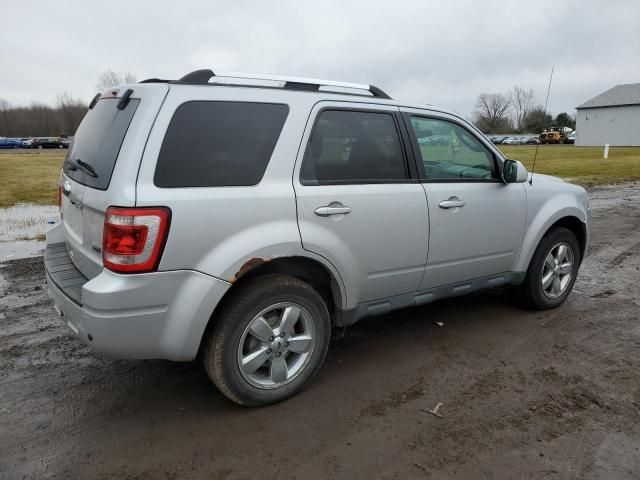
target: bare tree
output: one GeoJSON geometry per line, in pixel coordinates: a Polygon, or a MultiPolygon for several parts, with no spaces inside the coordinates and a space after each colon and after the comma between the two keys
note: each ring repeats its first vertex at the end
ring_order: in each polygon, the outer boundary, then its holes
{"type": "Polygon", "coordinates": [[[0,111],[2,122],[0,125],[0,134],[5,131],[5,136],[8,129],[7,118],[7,112],[10,108],[10,103],[5,99],[0,98],[0,111]]]}
{"type": "Polygon", "coordinates": [[[59,120],[59,125],[62,132],[67,135],[72,135],[75,131],[86,113],[88,107],[81,99],[73,98],[71,94],[65,92],[65,93],[58,95],[56,100],[59,120]]]}
{"type": "Polygon", "coordinates": [[[552,116],[546,111],[542,105],[534,106],[528,111],[523,120],[523,126],[526,131],[538,133],[542,132],[545,128],[550,126],[553,122],[552,116]]]}
{"type": "Polygon", "coordinates": [[[473,114],[474,123],[484,132],[492,132],[494,133],[510,129],[509,111],[510,109],[510,100],[508,96],[501,94],[497,94],[483,93],[478,96],[473,114]]]}
{"type": "Polygon", "coordinates": [[[87,106],[82,100],[72,97],[68,92],[57,96],[56,106],[52,106],[39,102],[33,102],[28,106],[11,106],[6,100],[0,99],[0,136],[15,137],[73,135],[87,111],[87,106]]]}
{"type": "Polygon", "coordinates": [[[508,95],[511,105],[513,113],[513,118],[515,126],[518,131],[522,131],[524,128],[524,120],[529,112],[533,108],[534,102],[534,93],[532,89],[526,90],[519,86],[514,86],[508,95]]]}
{"type": "Polygon", "coordinates": [[[99,77],[97,82],[96,87],[98,91],[102,91],[107,89],[118,85],[134,83],[136,82],[136,78],[134,74],[130,72],[117,72],[109,69],[101,73],[99,77]]]}

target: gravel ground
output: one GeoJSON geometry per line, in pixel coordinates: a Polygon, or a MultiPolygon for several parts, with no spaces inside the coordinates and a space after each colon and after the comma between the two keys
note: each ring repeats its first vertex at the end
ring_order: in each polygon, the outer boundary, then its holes
{"type": "Polygon", "coordinates": [[[573,293],[561,308],[543,313],[524,311],[511,301],[508,290],[486,292],[363,321],[334,340],[322,372],[308,390],[287,402],[261,409],[243,409],[232,404],[214,389],[198,363],[177,364],[163,361],[117,361],[101,358],[77,340],[55,315],[44,285],[41,257],[0,263],[0,478],[178,479],[183,478],[235,479],[418,478],[640,479],[640,184],[593,188],[591,195],[594,220],[591,254],[585,261],[573,293]],[[427,412],[442,401],[441,418],[427,412]]]}

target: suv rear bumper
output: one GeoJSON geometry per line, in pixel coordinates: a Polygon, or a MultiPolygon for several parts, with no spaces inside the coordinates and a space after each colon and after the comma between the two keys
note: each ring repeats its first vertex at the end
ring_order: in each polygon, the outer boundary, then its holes
{"type": "Polygon", "coordinates": [[[119,275],[105,269],[95,278],[82,283],[70,261],[66,266],[65,277],[75,278],[66,284],[59,274],[61,264],[65,263],[61,256],[61,243],[47,245],[45,256],[45,265],[49,294],[55,303],[56,309],[63,319],[81,340],[106,356],[131,359],[165,359],[177,361],[190,361],[196,357],[202,336],[213,311],[231,284],[198,272],[185,270],[128,275],[119,275]]]}

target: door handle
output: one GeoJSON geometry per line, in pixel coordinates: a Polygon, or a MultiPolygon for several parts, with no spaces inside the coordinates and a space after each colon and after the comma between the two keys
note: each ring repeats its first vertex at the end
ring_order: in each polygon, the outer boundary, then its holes
{"type": "Polygon", "coordinates": [[[465,204],[465,202],[461,200],[457,197],[453,196],[446,200],[439,203],[439,207],[444,209],[457,208],[463,207],[465,204]]]}
{"type": "Polygon", "coordinates": [[[315,211],[315,214],[319,216],[326,216],[342,214],[347,214],[351,212],[351,208],[340,204],[338,205],[330,205],[318,207],[315,211]]]}

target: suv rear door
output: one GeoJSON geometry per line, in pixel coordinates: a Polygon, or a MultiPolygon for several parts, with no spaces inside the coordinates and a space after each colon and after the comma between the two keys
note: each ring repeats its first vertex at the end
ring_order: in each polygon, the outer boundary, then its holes
{"type": "Polygon", "coordinates": [[[299,225],[303,247],[328,259],[339,271],[347,287],[347,304],[350,309],[359,303],[415,291],[420,283],[426,263],[428,231],[428,213],[424,189],[417,180],[411,178],[408,157],[403,146],[398,109],[392,106],[336,102],[321,102],[314,107],[303,140],[304,148],[299,156],[294,176],[299,225]]]}
{"type": "Polygon", "coordinates": [[[104,215],[109,205],[134,206],[136,201],[136,178],[145,142],[154,119],[168,90],[165,84],[137,84],[126,87],[117,87],[104,92],[85,116],[75,135],[64,162],[61,177],[62,200],[61,211],[66,243],[69,254],[77,268],[88,278],[94,278],[102,269],[102,239],[104,215]],[[128,89],[132,91],[127,101],[121,101],[128,89]]]}

